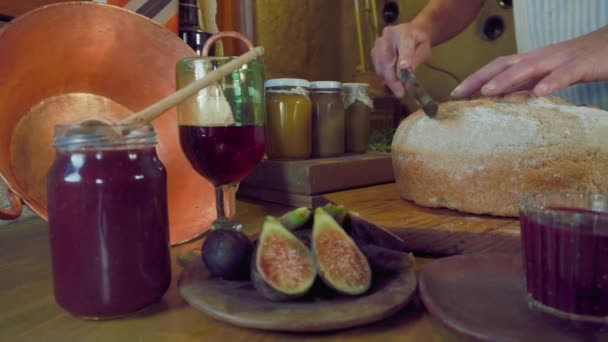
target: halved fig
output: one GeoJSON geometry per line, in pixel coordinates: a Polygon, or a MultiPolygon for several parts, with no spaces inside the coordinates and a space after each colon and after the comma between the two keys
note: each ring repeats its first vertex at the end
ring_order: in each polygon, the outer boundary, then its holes
{"type": "Polygon", "coordinates": [[[315,209],[314,218],[312,240],[311,244],[314,259],[318,274],[325,284],[331,288],[343,294],[350,295],[357,295],[365,293],[371,286],[372,275],[370,266],[365,256],[359,249],[355,243],[351,238],[333,218],[322,208],[319,207],[315,209]]]}
{"type": "Polygon", "coordinates": [[[316,272],[310,250],[274,217],[268,216],[263,225],[262,231],[258,239],[256,249],[252,258],[251,277],[254,286],[258,292],[267,298],[274,301],[283,301],[297,298],[306,294],[313,284],[316,277],[316,272]]]}
{"type": "Polygon", "coordinates": [[[310,220],[312,214],[309,208],[305,207],[299,207],[284,214],[278,219],[284,227],[291,231],[293,231],[304,227],[310,220]]]}
{"type": "Polygon", "coordinates": [[[355,213],[350,211],[347,218],[348,220],[347,224],[350,228],[350,234],[355,240],[398,251],[406,251],[406,245],[404,241],[394,234],[372,223],[365,220],[355,213]]]}
{"type": "Polygon", "coordinates": [[[345,218],[347,214],[347,211],[344,205],[337,205],[332,203],[328,203],[322,207],[338,224],[342,226],[344,222],[345,218]]]}

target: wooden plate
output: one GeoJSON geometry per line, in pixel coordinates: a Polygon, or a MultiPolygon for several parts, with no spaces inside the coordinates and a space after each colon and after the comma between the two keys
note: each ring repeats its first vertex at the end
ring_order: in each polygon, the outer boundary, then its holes
{"type": "Polygon", "coordinates": [[[228,281],[212,277],[202,262],[197,260],[190,263],[183,271],[178,282],[178,287],[182,296],[189,304],[214,318],[244,327],[280,331],[303,332],[316,332],[333,330],[351,327],[373,322],[387,317],[397,312],[409,302],[416,290],[416,278],[413,270],[405,270],[400,273],[382,277],[375,277],[371,288],[367,294],[356,297],[338,296],[310,297],[288,302],[273,302],[266,299],[257,292],[250,281],[228,281]]]}
{"type": "Polygon", "coordinates": [[[425,267],[420,276],[419,288],[421,298],[430,314],[448,328],[471,339],[493,341],[608,341],[608,329],[595,325],[575,325],[563,320],[558,320],[528,308],[523,281],[521,258],[520,254],[473,254],[456,256],[440,259],[425,267]]]}

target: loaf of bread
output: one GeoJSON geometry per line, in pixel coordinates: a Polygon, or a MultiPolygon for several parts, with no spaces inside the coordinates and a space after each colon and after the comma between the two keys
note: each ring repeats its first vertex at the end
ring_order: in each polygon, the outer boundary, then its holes
{"type": "Polygon", "coordinates": [[[526,193],[551,191],[568,192],[591,192],[608,193],[608,112],[599,109],[575,106],[556,98],[538,98],[528,94],[519,93],[500,98],[482,98],[474,100],[441,103],[436,119],[431,119],[420,111],[409,116],[399,124],[392,143],[392,156],[394,172],[401,197],[427,207],[445,207],[469,213],[503,216],[517,216],[519,198],[526,193]]]}

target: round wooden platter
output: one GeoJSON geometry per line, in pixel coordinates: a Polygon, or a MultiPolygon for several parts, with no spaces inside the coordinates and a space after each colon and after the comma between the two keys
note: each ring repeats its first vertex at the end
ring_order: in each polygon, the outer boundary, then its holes
{"type": "Polygon", "coordinates": [[[492,341],[608,341],[608,327],[577,324],[551,317],[528,308],[520,254],[469,254],[449,257],[437,260],[425,267],[420,276],[419,286],[420,296],[426,308],[434,318],[449,329],[470,339],[492,341]]]}
{"type": "Polygon", "coordinates": [[[182,296],[189,304],[214,318],[244,327],[277,331],[304,332],[317,332],[341,329],[365,324],[380,320],[397,312],[410,301],[416,290],[417,283],[415,274],[412,269],[395,274],[383,276],[375,276],[371,288],[366,294],[354,297],[328,294],[329,290],[322,292],[313,290],[316,294],[292,301],[284,302],[273,302],[261,296],[255,289],[250,281],[229,281],[212,277],[202,261],[196,260],[185,267],[178,281],[178,287],[182,296]]]}

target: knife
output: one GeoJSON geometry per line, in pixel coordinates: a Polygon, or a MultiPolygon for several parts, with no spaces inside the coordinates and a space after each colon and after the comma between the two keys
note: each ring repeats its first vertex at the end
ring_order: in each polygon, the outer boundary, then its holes
{"type": "Polygon", "coordinates": [[[434,118],[438,110],[438,105],[428,93],[421,85],[417,80],[414,75],[410,70],[406,69],[398,69],[398,77],[400,81],[404,84],[406,91],[413,95],[418,104],[422,109],[425,114],[431,118],[434,118]]]}

